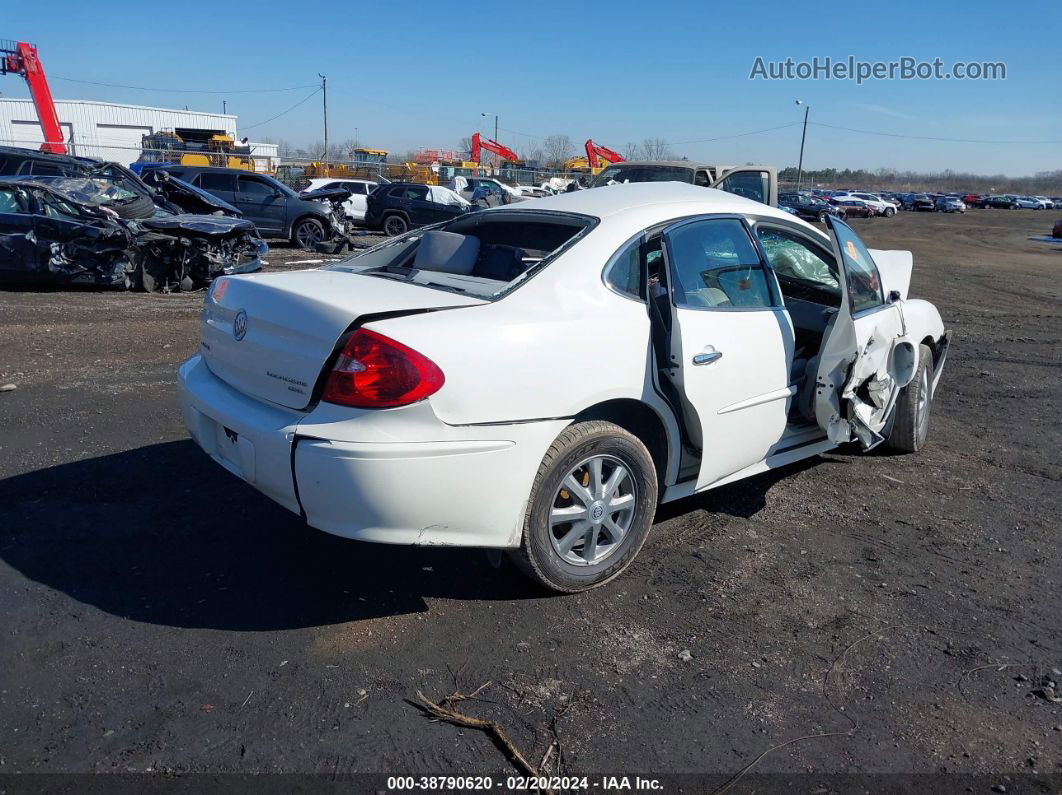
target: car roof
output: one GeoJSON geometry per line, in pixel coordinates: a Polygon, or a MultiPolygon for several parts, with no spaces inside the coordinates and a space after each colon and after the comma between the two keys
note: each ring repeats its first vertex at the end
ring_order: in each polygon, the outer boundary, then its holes
{"type": "Polygon", "coordinates": [[[602,219],[628,214],[635,214],[648,219],[645,226],[686,215],[727,213],[767,215],[790,220],[794,216],[774,207],[724,191],[675,181],[664,182],[626,183],[574,191],[484,210],[488,213],[515,212],[526,210],[549,210],[595,216],[602,219]]]}

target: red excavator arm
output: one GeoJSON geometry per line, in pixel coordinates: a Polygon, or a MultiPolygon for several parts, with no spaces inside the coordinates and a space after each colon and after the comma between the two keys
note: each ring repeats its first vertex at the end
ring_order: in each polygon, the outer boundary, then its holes
{"type": "Polygon", "coordinates": [[[62,132],[53,100],[36,47],[27,42],[0,41],[0,74],[17,73],[26,79],[44,136],[44,143],[40,146],[41,151],[58,154],[67,154],[67,149],[63,142],[62,132]]]}
{"type": "Polygon", "coordinates": [[[595,144],[592,139],[588,139],[585,143],[585,148],[588,164],[591,169],[598,169],[598,157],[602,158],[610,163],[622,162],[626,159],[613,150],[595,144]]]}
{"type": "Polygon", "coordinates": [[[480,162],[481,149],[496,154],[504,160],[509,161],[516,162],[520,160],[519,155],[515,152],[507,147],[487,138],[482,138],[481,133],[475,132],[472,137],[471,160],[476,163],[480,162]]]}

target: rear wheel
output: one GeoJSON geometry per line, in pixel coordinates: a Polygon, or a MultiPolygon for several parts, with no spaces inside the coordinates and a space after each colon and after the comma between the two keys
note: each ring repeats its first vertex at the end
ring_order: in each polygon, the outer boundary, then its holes
{"type": "Polygon", "coordinates": [[[587,421],[570,426],[557,437],[541,464],[531,492],[524,523],[522,546],[510,556],[528,576],[552,590],[570,593],[597,587],[619,575],[633,560],[647,536],[657,505],[657,476],[653,461],[643,442],[619,426],[605,421],[587,421]]]}
{"type": "Polygon", "coordinates": [[[389,236],[396,236],[405,233],[409,228],[408,222],[403,216],[396,214],[392,214],[385,218],[383,224],[383,232],[389,236]]]}
{"type": "Polygon", "coordinates": [[[292,238],[294,242],[302,248],[309,251],[316,251],[316,245],[324,241],[326,237],[326,231],[324,225],[316,219],[312,218],[304,218],[297,222],[292,232],[292,238]]]}
{"type": "Polygon", "coordinates": [[[919,348],[919,362],[913,379],[901,392],[897,400],[896,417],[892,431],[885,443],[886,448],[894,451],[909,453],[917,452],[923,448],[928,438],[931,406],[931,390],[930,383],[933,358],[931,348],[922,344],[919,348]]]}

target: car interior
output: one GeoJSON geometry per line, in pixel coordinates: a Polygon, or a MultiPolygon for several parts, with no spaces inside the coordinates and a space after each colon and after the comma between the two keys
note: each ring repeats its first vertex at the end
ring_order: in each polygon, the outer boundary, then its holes
{"type": "Polygon", "coordinates": [[[409,281],[428,286],[440,286],[487,297],[498,295],[511,284],[540,266],[590,226],[591,219],[581,216],[554,213],[515,212],[479,213],[458,218],[439,229],[416,231],[331,267],[371,275],[406,276],[409,281]]]}

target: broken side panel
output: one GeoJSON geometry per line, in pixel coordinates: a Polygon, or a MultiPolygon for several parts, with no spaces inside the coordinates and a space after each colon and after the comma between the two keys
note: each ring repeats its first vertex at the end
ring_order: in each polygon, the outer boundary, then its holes
{"type": "Polygon", "coordinates": [[[857,439],[866,450],[883,441],[882,433],[888,424],[900,389],[908,383],[913,374],[914,349],[907,339],[901,304],[886,302],[881,278],[873,258],[853,230],[844,223],[832,217],[827,221],[834,243],[835,255],[841,266],[842,305],[826,331],[816,368],[814,411],[817,421],[833,444],[842,444],[857,439]]]}

